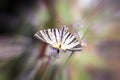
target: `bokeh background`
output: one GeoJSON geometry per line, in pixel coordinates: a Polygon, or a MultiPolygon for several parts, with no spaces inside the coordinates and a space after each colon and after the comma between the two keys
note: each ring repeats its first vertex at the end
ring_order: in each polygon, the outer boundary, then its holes
{"type": "MultiPolygon", "coordinates": [[[[1,8],[0,15],[0,80],[120,80],[120,39],[120,0],[0,0],[0,10],[1,8]],[[43,42],[39,41],[33,36],[35,32],[41,29],[56,28],[54,27],[60,28],[60,25],[67,25],[69,26],[77,22],[84,26],[82,27],[89,30],[88,31],[85,37],[85,43],[88,45],[85,47],[83,47],[83,51],[76,54],[71,58],[65,67],[63,67],[63,63],[65,62],[65,58],[58,60],[52,58],[48,54],[50,53],[47,45],[43,42]]],[[[69,27],[71,31],[74,32],[72,27],[69,27]]]]}

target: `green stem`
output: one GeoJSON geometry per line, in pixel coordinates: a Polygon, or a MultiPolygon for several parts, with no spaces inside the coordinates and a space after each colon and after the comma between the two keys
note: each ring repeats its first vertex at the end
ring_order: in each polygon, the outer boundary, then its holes
{"type": "Polygon", "coordinates": [[[72,52],[65,62],[64,65],[66,65],[69,60],[73,55],[74,51],[72,51],[72,52]]]}

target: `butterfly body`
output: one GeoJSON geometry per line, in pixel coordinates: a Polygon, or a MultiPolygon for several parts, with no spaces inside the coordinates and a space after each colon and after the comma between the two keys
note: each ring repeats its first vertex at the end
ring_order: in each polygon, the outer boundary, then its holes
{"type": "Polygon", "coordinates": [[[63,26],[62,29],[55,29],[57,28],[53,29],[41,30],[36,33],[35,32],[35,37],[38,38],[38,39],[43,41],[44,42],[45,42],[54,48],[58,49],[59,50],[68,51],[66,50],[73,51],[81,51],[82,49],[82,47],[80,43],[75,37],[74,35],[73,35],[69,32],[67,27],[63,26]]]}

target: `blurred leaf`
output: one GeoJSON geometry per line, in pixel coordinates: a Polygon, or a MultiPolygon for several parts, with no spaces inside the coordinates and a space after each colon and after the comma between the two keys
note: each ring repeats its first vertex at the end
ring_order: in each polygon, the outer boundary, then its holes
{"type": "Polygon", "coordinates": [[[61,22],[67,22],[65,23],[71,22],[73,18],[72,19],[71,8],[70,10],[71,6],[70,8],[70,2],[66,0],[67,1],[61,1],[59,0],[57,4],[56,2],[56,8],[57,10],[59,18],[60,16],[60,21],[62,18],[63,21],[61,22]]]}

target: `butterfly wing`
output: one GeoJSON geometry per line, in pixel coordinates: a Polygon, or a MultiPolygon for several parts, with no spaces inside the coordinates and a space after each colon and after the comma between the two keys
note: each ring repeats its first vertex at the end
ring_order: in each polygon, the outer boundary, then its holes
{"type": "Polygon", "coordinates": [[[77,51],[81,51],[82,49],[80,42],[69,32],[68,31],[66,26],[63,26],[61,30],[59,29],[55,29],[41,30],[36,33],[35,32],[35,37],[40,40],[42,40],[42,41],[47,43],[53,47],[58,48],[60,48],[64,50],[77,51]]]}
{"type": "Polygon", "coordinates": [[[36,33],[35,32],[35,37],[40,40],[42,40],[42,41],[47,43],[51,45],[52,47],[54,43],[55,44],[58,44],[60,40],[60,30],[58,29],[49,29],[47,30],[41,30],[36,33]]]}
{"type": "Polygon", "coordinates": [[[62,26],[62,28],[60,32],[61,41],[61,43],[64,36],[64,34],[68,31],[68,27],[64,26],[62,26]]]}
{"type": "Polygon", "coordinates": [[[81,51],[82,49],[80,42],[69,32],[67,30],[64,34],[64,35],[62,39],[62,44],[61,48],[64,50],[75,51],[81,51]]]}

